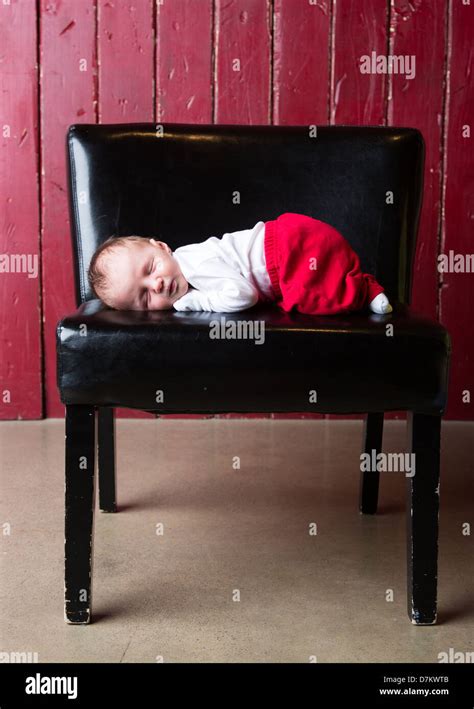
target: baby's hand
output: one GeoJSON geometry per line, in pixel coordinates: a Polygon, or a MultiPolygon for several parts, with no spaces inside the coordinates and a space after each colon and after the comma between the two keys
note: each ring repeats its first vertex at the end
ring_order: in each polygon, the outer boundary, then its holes
{"type": "Polygon", "coordinates": [[[394,311],[388,299],[384,293],[379,293],[371,302],[369,306],[372,312],[379,314],[386,314],[394,311]]]}

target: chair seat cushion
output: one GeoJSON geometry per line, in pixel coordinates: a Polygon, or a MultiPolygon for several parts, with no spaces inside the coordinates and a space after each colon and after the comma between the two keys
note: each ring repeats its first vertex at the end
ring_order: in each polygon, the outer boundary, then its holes
{"type": "Polygon", "coordinates": [[[346,315],[316,316],[282,312],[274,305],[259,304],[248,310],[235,313],[114,311],[106,307],[96,299],[82,304],[76,312],[62,319],[57,326],[57,381],[62,403],[125,407],[160,413],[283,412],[352,413],[397,410],[410,410],[441,415],[446,408],[451,344],[448,331],[436,321],[416,313],[407,305],[395,304],[392,314],[380,316],[366,311],[346,315]]]}

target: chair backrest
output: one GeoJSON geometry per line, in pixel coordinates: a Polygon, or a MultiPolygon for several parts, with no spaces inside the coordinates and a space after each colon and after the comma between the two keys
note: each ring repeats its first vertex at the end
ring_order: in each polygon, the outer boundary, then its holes
{"type": "Polygon", "coordinates": [[[413,128],[330,126],[261,126],[134,123],[130,124],[78,124],[70,126],[67,135],[68,189],[74,254],[76,299],[78,305],[94,297],[87,281],[87,269],[95,249],[110,235],[140,235],[156,237],[168,243],[172,249],[225,233],[252,227],[258,220],[267,221],[285,212],[302,213],[329,223],[340,231],[358,254],[364,271],[374,274],[394,302],[410,303],[411,280],[423,186],[424,142],[420,132],[413,128]]]}

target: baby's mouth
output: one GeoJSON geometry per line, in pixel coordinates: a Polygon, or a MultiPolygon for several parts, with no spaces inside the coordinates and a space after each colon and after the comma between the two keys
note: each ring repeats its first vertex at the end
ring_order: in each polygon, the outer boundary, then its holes
{"type": "Polygon", "coordinates": [[[170,287],[169,294],[170,296],[174,295],[175,292],[177,288],[177,284],[175,280],[173,280],[170,287]]]}

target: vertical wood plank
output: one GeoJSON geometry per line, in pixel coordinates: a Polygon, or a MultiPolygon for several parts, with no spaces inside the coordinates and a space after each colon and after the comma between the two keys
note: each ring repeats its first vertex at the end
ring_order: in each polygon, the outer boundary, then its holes
{"type": "Polygon", "coordinates": [[[99,123],[154,122],[153,84],[154,80],[154,47],[153,0],[143,0],[137,3],[131,3],[127,0],[115,0],[111,2],[98,0],[97,33],[98,65],[98,94],[99,123]]]}
{"type": "Polygon", "coordinates": [[[213,4],[212,0],[202,0],[198,3],[187,0],[172,0],[157,4],[157,55],[156,74],[157,80],[156,113],[158,121],[190,123],[212,123],[212,100],[213,4]]]}
{"type": "Polygon", "coordinates": [[[388,124],[419,128],[423,135],[426,148],[423,201],[413,275],[412,306],[421,312],[432,317],[437,318],[438,277],[437,270],[438,236],[440,226],[441,150],[443,103],[443,86],[445,51],[445,32],[446,4],[444,0],[426,1],[414,4],[408,0],[395,0],[392,12],[390,53],[399,56],[409,56],[415,60],[414,77],[410,79],[404,74],[390,74],[390,93],[388,103],[388,124]]]}
{"type": "Polygon", "coordinates": [[[221,124],[241,124],[245,125],[270,123],[270,83],[271,7],[269,0],[216,0],[215,27],[216,76],[215,89],[214,122],[221,124]]]}
{"type": "MultiPolygon", "coordinates": [[[[474,114],[473,75],[474,7],[458,2],[450,2],[450,30],[448,60],[448,84],[446,129],[445,204],[440,251],[454,262],[456,258],[459,264],[466,266],[466,257],[473,254],[474,184],[473,147],[474,127],[472,118],[474,114]]],[[[441,288],[439,308],[440,320],[448,329],[451,335],[453,348],[448,405],[446,418],[472,420],[474,412],[474,386],[473,373],[474,351],[474,335],[472,325],[472,303],[474,299],[474,274],[465,271],[453,272],[452,267],[449,272],[440,273],[441,288]]]]}
{"type": "Polygon", "coordinates": [[[332,49],[332,75],[330,103],[331,107],[330,124],[369,125],[385,125],[385,100],[387,79],[385,75],[361,73],[361,57],[376,52],[377,55],[386,53],[387,39],[387,4],[378,0],[337,0],[334,6],[334,43],[332,49]]]}
{"type": "Polygon", "coordinates": [[[45,379],[47,415],[51,417],[63,417],[64,405],[60,402],[56,384],[56,353],[55,328],[58,320],[76,308],[73,285],[72,247],[67,204],[65,136],[69,125],[73,123],[96,123],[96,48],[95,37],[96,10],[94,0],[84,0],[79,3],[62,3],[57,0],[40,0],[41,113],[42,117],[41,143],[42,163],[42,219],[43,294],[45,333],[45,379]]]}
{"type": "Polygon", "coordinates": [[[275,0],[274,7],[273,85],[273,122],[278,125],[327,124],[328,108],[329,67],[330,16],[331,0],[321,0],[316,4],[310,4],[308,0],[294,0],[290,4],[285,0],[275,0]]]}
{"type": "Polygon", "coordinates": [[[1,327],[0,346],[0,419],[34,419],[42,417],[41,334],[41,310],[40,293],[41,273],[39,229],[38,154],[38,115],[36,51],[37,47],[36,10],[34,2],[18,2],[7,4],[0,4],[0,92],[1,96],[0,113],[1,146],[0,157],[0,193],[2,197],[0,215],[0,253],[2,257],[2,271],[0,275],[1,327]]]}

